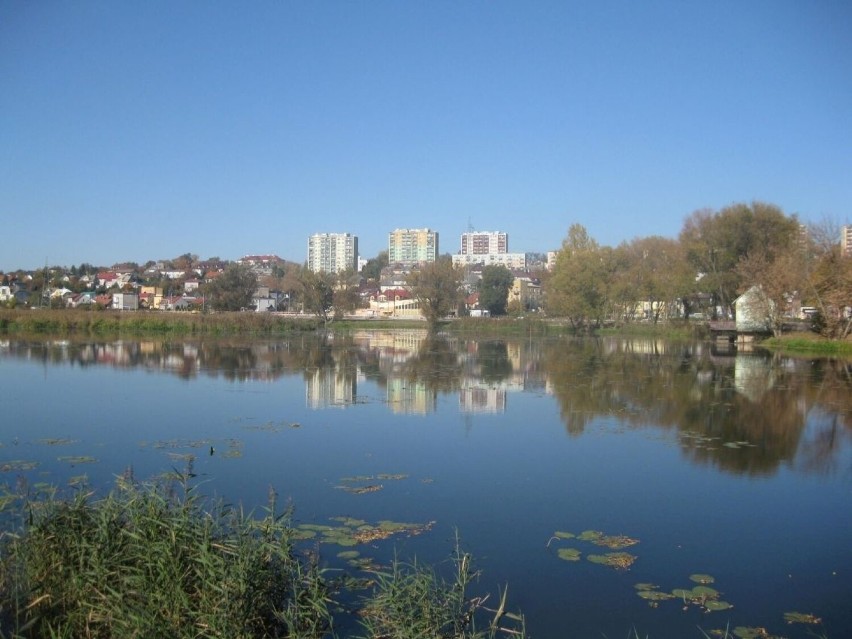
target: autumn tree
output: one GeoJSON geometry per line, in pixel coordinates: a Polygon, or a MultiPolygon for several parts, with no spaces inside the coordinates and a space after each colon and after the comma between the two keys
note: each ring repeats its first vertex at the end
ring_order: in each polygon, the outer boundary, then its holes
{"type": "Polygon", "coordinates": [[[823,336],[834,339],[846,339],[852,332],[852,317],[848,310],[852,300],[852,257],[843,255],[839,241],[840,233],[839,226],[830,222],[823,222],[810,226],[809,231],[811,253],[808,268],[807,286],[804,297],[818,310],[817,327],[823,336]]]}
{"type": "Polygon", "coordinates": [[[419,302],[421,312],[428,322],[430,330],[437,326],[438,321],[457,308],[461,298],[461,286],[463,279],[463,272],[454,266],[450,258],[443,256],[435,261],[423,264],[420,268],[411,272],[408,278],[408,283],[415,299],[419,302]]]}
{"type": "Polygon", "coordinates": [[[793,216],[788,217],[775,205],[759,202],[749,204],[737,203],[716,212],[705,210],[697,211],[685,220],[679,239],[694,270],[699,279],[700,292],[712,294],[714,300],[712,314],[719,306],[730,314],[733,302],[743,287],[742,273],[737,268],[738,263],[761,250],[771,262],[776,252],[785,250],[799,233],[800,228],[797,219],[793,216]]]}
{"type": "Polygon", "coordinates": [[[487,309],[492,316],[506,315],[507,309],[508,293],[514,281],[514,276],[509,269],[501,265],[488,265],[483,268],[481,278],[478,284],[479,300],[480,307],[487,309]]]}
{"type": "Polygon", "coordinates": [[[353,313],[361,304],[360,289],[360,284],[361,276],[355,273],[353,269],[347,269],[337,273],[333,294],[333,306],[336,320],[342,318],[345,313],[353,313]]]}
{"type": "Polygon", "coordinates": [[[582,225],[572,224],[559,252],[552,275],[546,282],[546,308],[549,314],[568,317],[575,329],[586,328],[601,325],[610,307],[610,289],[614,280],[614,255],[612,249],[599,246],[582,225]]]}
{"type": "Polygon", "coordinates": [[[691,292],[695,278],[678,241],[657,236],[637,238],[616,248],[618,257],[615,298],[623,304],[625,318],[630,319],[644,304],[648,304],[648,318],[657,323],[664,314],[670,314],[679,301],[691,292]]]}
{"type": "Polygon", "coordinates": [[[213,309],[221,311],[237,311],[250,306],[257,287],[257,275],[247,266],[234,263],[228,266],[218,277],[207,285],[205,292],[213,309]]]}
{"type": "Polygon", "coordinates": [[[302,266],[297,276],[300,298],[306,310],[326,322],[330,319],[330,313],[333,306],[334,288],[336,279],[334,275],[326,272],[316,272],[302,266]]]}

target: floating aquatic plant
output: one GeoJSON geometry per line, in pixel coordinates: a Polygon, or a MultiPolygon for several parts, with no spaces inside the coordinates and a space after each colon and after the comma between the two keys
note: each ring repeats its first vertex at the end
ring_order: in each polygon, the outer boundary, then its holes
{"type": "Polygon", "coordinates": [[[91,463],[95,463],[99,460],[91,456],[62,456],[58,457],[58,461],[65,462],[69,463],[73,465],[78,464],[91,463]]]}
{"type": "Polygon", "coordinates": [[[588,555],[587,560],[593,563],[605,565],[620,570],[626,570],[634,563],[637,557],[628,553],[619,552],[607,553],[603,555],[588,555]]]}
{"type": "Polygon", "coordinates": [[[798,623],[803,624],[817,624],[821,623],[821,618],[814,616],[816,615],[797,612],[786,612],[784,615],[784,620],[789,624],[794,624],[798,623]]]}
{"type": "Polygon", "coordinates": [[[74,440],[65,438],[45,438],[38,440],[38,443],[46,445],[54,446],[61,445],[69,445],[73,444],[78,443],[78,440],[74,440]]]}
{"type": "Polygon", "coordinates": [[[33,470],[38,466],[38,462],[26,460],[12,460],[4,462],[0,462],[0,472],[13,472],[33,470]]]}
{"type": "Polygon", "coordinates": [[[568,561],[577,561],[581,558],[581,553],[579,550],[572,548],[560,548],[557,552],[559,558],[568,561]]]}
{"type": "Polygon", "coordinates": [[[709,584],[715,582],[715,578],[712,575],[696,573],[689,576],[689,579],[694,582],[701,584],[709,584]]]}

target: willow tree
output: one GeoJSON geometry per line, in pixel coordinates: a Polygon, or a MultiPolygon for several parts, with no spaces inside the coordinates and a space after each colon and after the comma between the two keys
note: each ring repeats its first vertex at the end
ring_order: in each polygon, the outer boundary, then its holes
{"type": "Polygon", "coordinates": [[[415,299],[419,302],[421,312],[427,321],[431,330],[435,328],[440,320],[456,310],[461,300],[461,287],[463,279],[463,273],[461,269],[455,267],[449,257],[443,256],[433,262],[425,263],[409,274],[407,282],[415,299]]]}

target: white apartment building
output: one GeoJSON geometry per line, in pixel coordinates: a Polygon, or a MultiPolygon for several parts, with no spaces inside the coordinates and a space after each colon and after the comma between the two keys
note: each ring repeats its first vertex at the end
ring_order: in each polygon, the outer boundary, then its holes
{"type": "Polygon", "coordinates": [[[460,254],[467,255],[478,254],[504,254],[508,252],[508,236],[506,232],[492,231],[470,231],[461,234],[461,241],[460,254]]]}
{"type": "Polygon", "coordinates": [[[455,266],[471,266],[479,264],[485,266],[496,265],[500,265],[512,270],[526,270],[526,253],[488,253],[486,254],[458,254],[452,255],[452,261],[455,266]]]}
{"type": "Polygon", "coordinates": [[[841,249],[843,255],[852,256],[852,225],[844,225],[841,230],[841,249]]]}
{"type": "Polygon", "coordinates": [[[439,254],[439,243],[438,232],[425,228],[423,229],[397,229],[389,233],[388,246],[388,259],[390,265],[399,264],[410,266],[425,262],[434,262],[439,254]]]}
{"type": "Polygon", "coordinates": [[[320,233],[310,236],[308,246],[308,268],[313,271],[335,273],[348,269],[356,270],[358,265],[358,238],[348,233],[320,233]]]}

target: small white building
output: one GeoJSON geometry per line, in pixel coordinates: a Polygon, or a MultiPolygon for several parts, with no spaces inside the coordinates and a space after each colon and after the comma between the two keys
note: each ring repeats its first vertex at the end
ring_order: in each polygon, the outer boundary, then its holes
{"type": "Polygon", "coordinates": [[[139,309],[139,296],[135,293],[114,293],[112,296],[112,308],[118,310],[130,310],[134,311],[139,309]]]}

